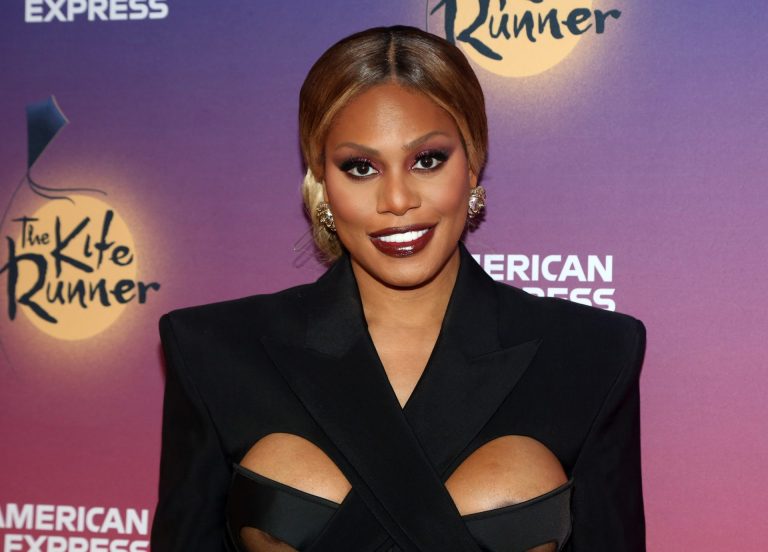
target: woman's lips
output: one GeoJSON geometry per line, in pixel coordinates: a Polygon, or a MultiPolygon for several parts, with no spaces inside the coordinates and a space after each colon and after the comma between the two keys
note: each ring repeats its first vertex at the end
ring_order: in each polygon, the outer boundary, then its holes
{"type": "Polygon", "coordinates": [[[424,248],[433,236],[435,225],[430,225],[422,224],[402,227],[396,227],[384,229],[376,232],[370,233],[369,236],[374,246],[382,252],[390,256],[397,257],[403,257],[412,255],[418,252],[424,248]]]}

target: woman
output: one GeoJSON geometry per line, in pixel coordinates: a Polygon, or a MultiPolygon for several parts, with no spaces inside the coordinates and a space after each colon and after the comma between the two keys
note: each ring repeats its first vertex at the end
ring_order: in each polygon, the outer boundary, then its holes
{"type": "Polygon", "coordinates": [[[374,28],[339,41],[314,64],[302,88],[300,100],[301,147],[308,169],[303,191],[320,249],[338,259],[317,282],[273,294],[178,310],[163,316],[160,326],[168,367],[164,412],[160,492],[152,537],[152,550],[325,551],[538,551],[611,552],[644,550],[644,522],[640,470],[638,381],[645,341],[644,325],[630,317],[556,299],[539,298],[491,280],[473,260],[460,241],[468,219],[477,215],[485,200],[478,182],[488,147],[483,91],[461,51],[442,39],[410,27],[374,28]]]}

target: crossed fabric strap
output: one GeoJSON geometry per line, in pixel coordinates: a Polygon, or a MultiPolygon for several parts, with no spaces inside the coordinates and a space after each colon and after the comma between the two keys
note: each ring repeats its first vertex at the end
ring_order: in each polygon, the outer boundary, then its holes
{"type": "Polygon", "coordinates": [[[404,408],[400,406],[368,333],[362,330],[346,351],[339,354],[326,354],[310,347],[295,347],[264,336],[262,341],[270,357],[296,395],[336,449],[326,451],[350,481],[352,488],[334,516],[308,552],[338,552],[354,539],[356,552],[480,552],[480,548],[468,530],[444,484],[448,469],[478,434],[511,391],[535,355],[540,339],[528,341],[509,348],[499,348],[470,358],[450,339],[441,334],[422,376],[404,408]]]}

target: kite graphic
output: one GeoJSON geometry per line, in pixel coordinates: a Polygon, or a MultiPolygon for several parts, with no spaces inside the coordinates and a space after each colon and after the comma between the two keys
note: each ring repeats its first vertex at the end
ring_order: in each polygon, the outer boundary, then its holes
{"type": "Polygon", "coordinates": [[[28,153],[27,170],[22,182],[26,181],[32,191],[41,196],[51,200],[62,199],[75,203],[72,199],[65,195],[52,196],[41,191],[52,192],[94,192],[108,195],[104,191],[93,188],[54,188],[41,185],[31,178],[31,169],[40,156],[58,134],[69,122],[59,107],[54,96],[50,96],[45,100],[28,104],[26,108],[28,153]]]}
{"type": "Polygon", "coordinates": [[[28,159],[26,172],[14,191],[0,219],[0,228],[3,228],[9,209],[22,185],[26,183],[30,190],[36,194],[50,200],[65,200],[74,204],[74,200],[67,196],[66,192],[92,192],[107,195],[105,191],[94,188],[58,188],[45,186],[35,181],[31,175],[32,168],[42,154],[57,135],[69,122],[59,107],[55,98],[52,94],[47,99],[26,105],[28,159]]]}
{"type": "MultiPolygon", "coordinates": [[[[105,191],[94,188],[60,188],[45,186],[35,181],[31,175],[32,168],[52,141],[69,122],[59,107],[55,98],[52,94],[47,99],[26,105],[27,139],[28,155],[26,172],[19,182],[14,191],[0,218],[0,230],[4,227],[7,215],[19,191],[25,183],[33,193],[50,200],[63,200],[75,203],[73,199],[66,195],[69,192],[93,192],[107,195],[105,191]]],[[[10,360],[0,340],[0,350],[10,365],[10,360]]]]}

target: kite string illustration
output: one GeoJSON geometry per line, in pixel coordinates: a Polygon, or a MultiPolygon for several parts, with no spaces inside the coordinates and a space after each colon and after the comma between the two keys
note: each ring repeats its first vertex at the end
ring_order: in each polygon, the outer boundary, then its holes
{"type": "MultiPolygon", "coordinates": [[[[0,218],[0,229],[4,228],[6,219],[18,193],[25,183],[33,193],[49,200],[66,200],[73,204],[74,200],[66,194],[76,192],[88,192],[108,195],[105,191],[95,188],[59,188],[42,185],[34,180],[31,175],[31,171],[38,159],[57,135],[70,122],[59,107],[56,98],[52,95],[44,100],[31,103],[26,106],[27,138],[28,159],[26,171],[16,186],[0,218]]],[[[0,351],[10,367],[10,359],[0,339],[0,351]]],[[[0,274],[6,270],[0,267],[0,274]]]]}

